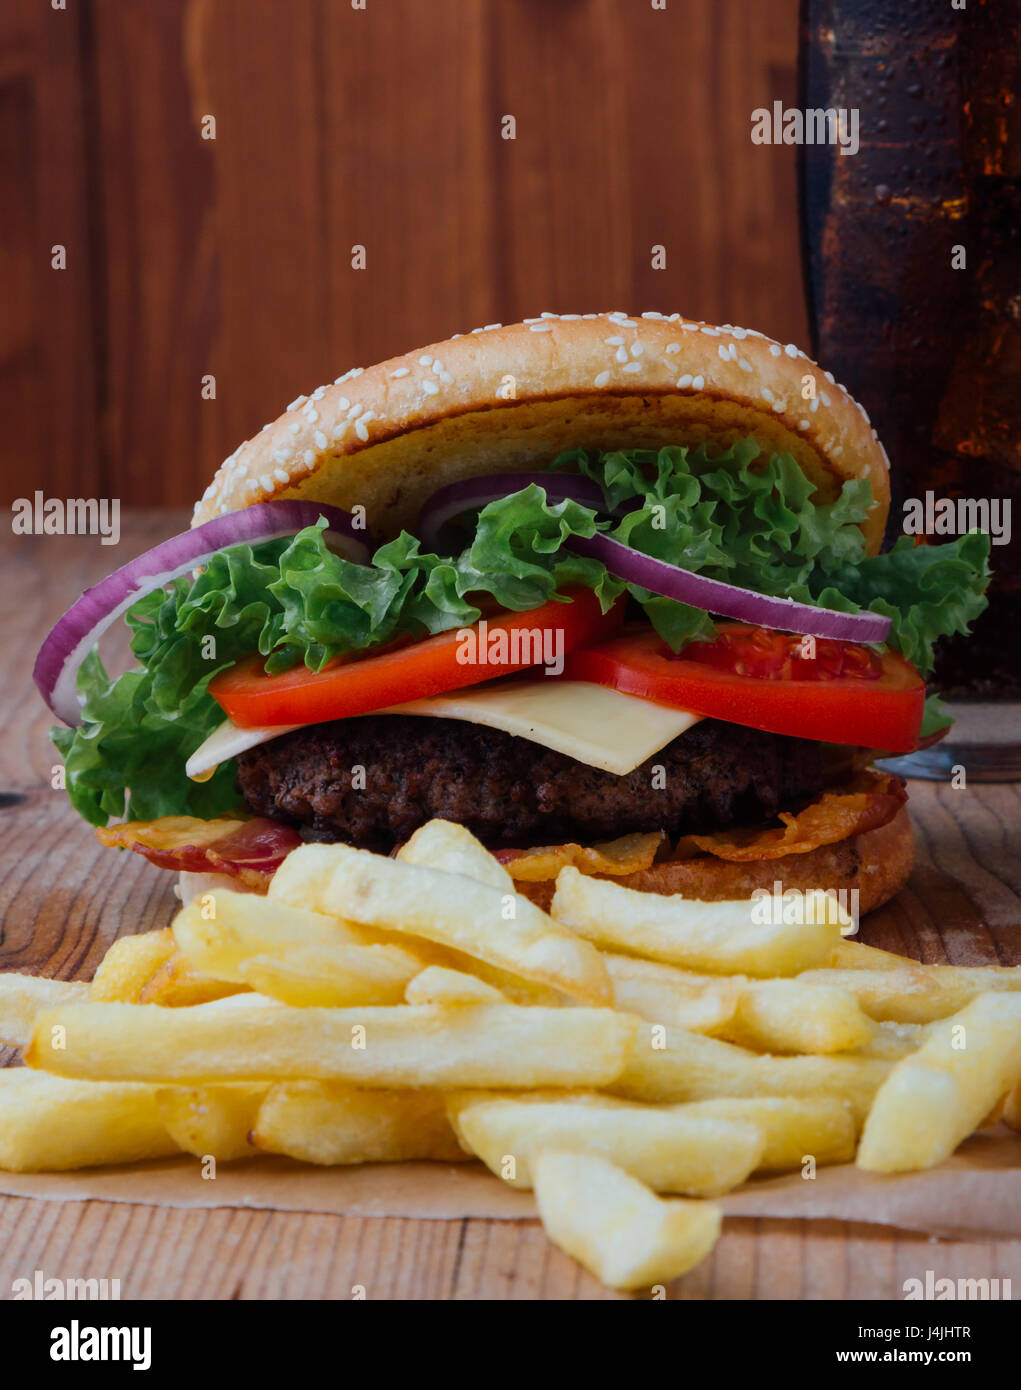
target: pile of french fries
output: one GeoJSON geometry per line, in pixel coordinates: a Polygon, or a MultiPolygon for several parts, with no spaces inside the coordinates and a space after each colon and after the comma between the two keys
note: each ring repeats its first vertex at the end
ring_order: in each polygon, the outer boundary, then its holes
{"type": "Polygon", "coordinates": [[[1021,968],[926,966],[845,939],[849,922],[833,896],[807,894],[800,920],[761,924],[747,903],[707,903],[637,892],[566,866],[548,915],[519,894],[505,868],[462,827],[433,820],[390,858],[338,845],[307,845],[290,854],[266,896],[212,890],[181,909],[171,929],[116,940],[89,985],[0,975],[0,1039],[24,1049],[25,1067],[0,1071],[0,1167],[24,1172],[127,1163],[186,1151],[210,1165],[270,1152],[321,1165],[477,1158],[515,1188],[531,1188],[549,1237],[611,1287],[641,1289],[685,1274],[713,1248],[722,1220],[714,1199],[756,1174],[851,1162],[881,1173],[927,1168],[941,1162],[975,1129],[1001,1119],[1021,1128],[1021,968]]]}

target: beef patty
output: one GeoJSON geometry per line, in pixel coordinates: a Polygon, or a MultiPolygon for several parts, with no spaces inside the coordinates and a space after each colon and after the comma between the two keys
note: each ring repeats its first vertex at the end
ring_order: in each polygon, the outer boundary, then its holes
{"type": "Polygon", "coordinates": [[[624,777],[601,771],[525,739],[463,721],[419,716],[371,715],[302,727],[239,756],[238,786],[252,812],[301,828],[305,840],[343,842],[387,853],[432,817],[461,822],[491,849],[575,841],[589,843],[629,833],[664,829],[672,836],[763,823],[814,798],[823,791],[819,744],[715,721],[702,720],[624,777]]]}

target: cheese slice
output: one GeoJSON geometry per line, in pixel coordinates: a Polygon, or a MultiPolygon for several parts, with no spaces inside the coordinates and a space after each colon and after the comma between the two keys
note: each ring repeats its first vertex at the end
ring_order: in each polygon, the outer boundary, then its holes
{"type": "Polygon", "coordinates": [[[698,721],[700,716],[591,683],[540,677],[526,680],[481,685],[392,707],[386,713],[429,715],[477,723],[535,742],[593,767],[620,775],[627,774],[698,721]]]}
{"type": "MultiPolygon", "coordinates": [[[[587,682],[542,677],[492,682],[386,708],[375,713],[458,719],[497,729],[541,745],[600,770],[624,776],[700,720],[701,716],[587,682]]],[[[225,720],[187,761],[186,774],[194,780],[205,780],[219,763],[303,725],[241,728],[225,720]]]]}

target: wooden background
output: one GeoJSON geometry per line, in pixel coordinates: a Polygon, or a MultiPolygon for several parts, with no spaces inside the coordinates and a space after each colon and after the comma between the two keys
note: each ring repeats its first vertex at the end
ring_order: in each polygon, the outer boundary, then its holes
{"type": "Polygon", "coordinates": [[[0,16],[0,462],[6,503],[39,487],[48,496],[118,496],[124,505],[190,504],[222,459],[301,391],[364,364],[484,323],[552,312],[654,309],[755,326],[783,340],[805,341],[793,147],[751,145],[750,111],[775,99],[794,102],[797,0],[671,0],[659,11],[647,0],[366,0],[363,11],[342,0],[91,0],[3,0],[0,16]],[[51,246],[67,247],[67,270],[51,269],[51,246]],[[515,116],[517,140],[500,139],[502,116],[515,116]],[[651,247],[666,247],[666,270],[651,269],[651,247]],[[204,374],[216,376],[216,400],[200,397],[204,374]],[[353,245],[366,247],[366,270],[351,269],[353,245]],[[205,115],[216,117],[216,140],[200,138],[205,115]]]}

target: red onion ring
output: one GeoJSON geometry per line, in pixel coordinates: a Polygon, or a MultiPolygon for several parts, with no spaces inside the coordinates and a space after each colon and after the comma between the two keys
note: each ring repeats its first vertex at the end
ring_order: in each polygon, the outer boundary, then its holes
{"type": "Polygon", "coordinates": [[[328,523],[325,535],[334,550],[361,564],[371,557],[371,540],[365,532],[355,529],[351,514],[339,508],[310,501],[283,500],[258,504],[216,518],[159,544],[121,567],[82,594],[53,627],[40,648],[33,670],[34,681],[51,711],[69,727],[82,723],[76,684],[78,669],[101,635],[143,595],[204,564],[218,551],[243,542],[255,544],[291,535],[325,517],[328,523]]]}
{"type": "Polygon", "coordinates": [[[595,482],[581,476],[554,472],[530,472],[494,474],[465,480],[446,485],[431,496],[421,511],[416,532],[425,550],[434,546],[444,524],[469,509],[479,508],[535,484],[544,490],[549,501],[555,504],[567,500],[574,500],[594,510],[605,511],[606,507],[603,491],[595,482]]]}
{"type": "Polygon", "coordinates": [[[892,622],[888,617],[870,612],[849,613],[798,603],[791,599],[765,595],[696,574],[645,554],[604,535],[589,538],[572,537],[565,546],[575,553],[601,561],[613,575],[661,595],[719,615],[760,626],[800,634],[865,643],[884,642],[892,622]]]}

